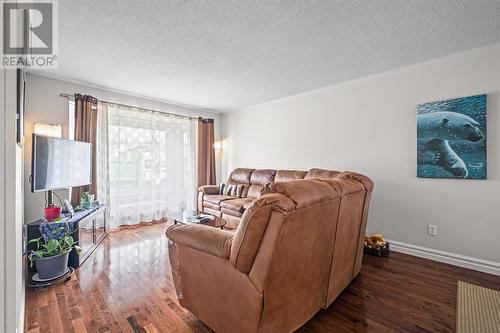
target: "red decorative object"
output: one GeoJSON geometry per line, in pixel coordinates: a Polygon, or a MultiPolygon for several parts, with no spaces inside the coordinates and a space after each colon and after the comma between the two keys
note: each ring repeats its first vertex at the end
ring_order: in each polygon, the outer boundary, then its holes
{"type": "Polygon", "coordinates": [[[52,221],[58,218],[61,214],[61,207],[53,206],[49,207],[44,208],[44,210],[45,216],[48,221],[52,221]]]}

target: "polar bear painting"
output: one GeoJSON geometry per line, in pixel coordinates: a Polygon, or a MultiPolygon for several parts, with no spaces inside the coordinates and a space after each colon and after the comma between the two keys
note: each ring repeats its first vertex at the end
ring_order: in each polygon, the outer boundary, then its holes
{"type": "Polygon", "coordinates": [[[417,176],[424,178],[453,178],[486,179],[486,95],[473,96],[444,101],[422,104],[417,106],[417,176]]]}

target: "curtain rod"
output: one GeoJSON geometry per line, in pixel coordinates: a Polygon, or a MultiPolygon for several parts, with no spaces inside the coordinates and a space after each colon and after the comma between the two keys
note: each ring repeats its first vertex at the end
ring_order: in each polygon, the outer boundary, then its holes
{"type": "MultiPolygon", "coordinates": [[[[129,108],[135,108],[140,109],[147,110],[151,112],[161,113],[183,118],[192,119],[200,119],[198,118],[207,119],[213,119],[211,118],[195,117],[191,116],[183,115],[170,112],[156,110],[148,108],[140,107],[132,105],[130,105],[108,101],[101,100],[97,100],[104,103],[112,104],[129,108]]],[[[74,94],[62,93],[60,93],[60,97],[63,97],[69,99],[74,100],[74,94]]]]}

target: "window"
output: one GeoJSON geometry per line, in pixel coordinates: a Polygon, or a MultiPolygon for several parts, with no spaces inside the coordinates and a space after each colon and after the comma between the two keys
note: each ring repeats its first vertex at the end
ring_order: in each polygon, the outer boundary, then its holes
{"type": "MultiPolygon", "coordinates": [[[[100,103],[98,121],[98,159],[98,183],[104,183],[108,183],[109,223],[111,227],[122,225],[162,219],[177,211],[195,209],[195,179],[196,173],[195,166],[196,124],[195,120],[163,113],[105,103],[100,103]],[[108,179],[102,173],[104,163],[107,163],[108,179]],[[103,149],[107,159],[103,164],[103,149]],[[107,133],[102,132],[107,129],[107,133]]],[[[101,193],[105,189],[97,191],[101,193]]]]}

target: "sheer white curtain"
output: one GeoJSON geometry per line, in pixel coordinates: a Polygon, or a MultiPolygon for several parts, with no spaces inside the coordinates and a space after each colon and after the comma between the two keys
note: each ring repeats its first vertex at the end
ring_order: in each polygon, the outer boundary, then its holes
{"type": "Polygon", "coordinates": [[[96,168],[97,176],[96,174],[97,186],[97,198],[99,202],[105,204],[108,208],[106,211],[106,220],[110,222],[109,215],[109,184],[108,161],[108,116],[107,105],[100,102],[98,102],[97,114],[96,159],[96,168]]]}
{"type": "Polygon", "coordinates": [[[107,176],[99,172],[99,187],[108,187],[103,191],[109,210],[109,224],[111,228],[123,225],[133,224],[166,218],[173,212],[195,209],[196,194],[195,189],[196,167],[196,120],[170,115],[163,113],[105,103],[101,103],[100,108],[102,117],[98,117],[98,138],[101,138],[99,153],[101,164],[106,164],[107,176]]]}

